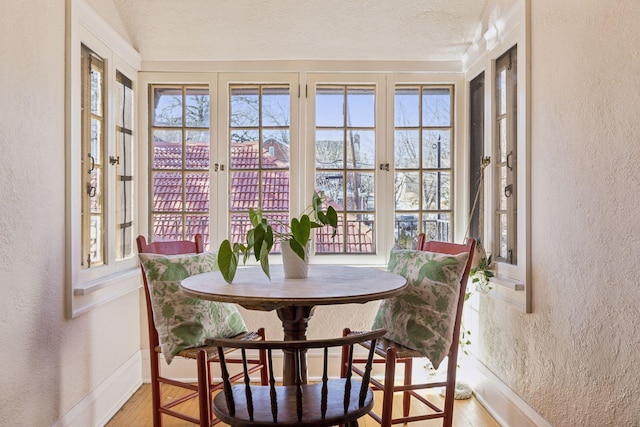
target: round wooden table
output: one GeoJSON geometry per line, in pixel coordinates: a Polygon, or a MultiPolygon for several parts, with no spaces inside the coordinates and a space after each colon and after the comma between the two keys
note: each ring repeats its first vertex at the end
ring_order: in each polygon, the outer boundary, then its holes
{"type": "MultiPolygon", "coordinates": [[[[360,303],[387,298],[401,293],[406,286],[406,280],[402,276],[374,268],[331,265],[310,265],[308,277],[303,279],[285,279],[282,266],[273,266],[270,281],[258,266],[238,268],[233,284],[226,283],[220,272],[205,273],[189,277],[181,282],[181,291],[191,297],[237,304],[251,310],[270,311],[275,310],[283,326],[285,340],[306,340],[307,326],[315,306],[341,304],[360,303]]],[[[284,385],[293,384],[295,379],[296,365],[293,355],[285,352],[283,363],[283,381],[284,385]]],[[[303,381],[306,381],[306,360],[302,360],[301,370],[303,381]]]]}

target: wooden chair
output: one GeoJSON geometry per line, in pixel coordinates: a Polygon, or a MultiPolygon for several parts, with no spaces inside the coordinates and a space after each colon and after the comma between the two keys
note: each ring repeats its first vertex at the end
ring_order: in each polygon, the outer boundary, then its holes
{"type": "Polygon", "coordinates": [[[329,348],[342,347],[349,366],[355,344],[367,341],[374,343],[387,331],[381,329],[374,331],[341,338],[303,341],[271,341],[249,342],[230,339],[214,339],[210,344],[217,345],[223,373],[224,391],[215,396],[213,403],[213,411],[218,418],[233,427],[262,426],[331,426],[340,424],[349,427],[358,425],[357,419],[368,413],[373,408],[373,393],[368,386],[368,379],[372,365],[373,350],[369,350],[369,355],[364,368],[362,381],[353,379],[350,374],[343,378],[329,379],[328,366],[329,348]],[[310,384],[303,384],[302,373],[299,368],[295,375],[295,384],[288,386],[276,386],[272,354],[274,350],[292,350],[298,362],[295,366],[301,367],[300,359],[308,349],[323,349],[323,373],[321,382],[310,384]],[[269,378],[269,386],[251,385],[247,374],[243,385],[231,385],[226,367],[224,352],[225,347],[240,347],[244,357],[246,349],[258,349],[267,351],[269,378]]]}
{"type": "MultiPolygon", "coordinates": [[[[426,241],[424,233],[418,236],[417,249],[425,251],[455,255],[465,252],[469,254],[460,283],[458,303],[455,318],[452,343],[448,352],[446,381],[417,384],[412,384],[412,377],[413,359],[425,357],[416,351],[384,338],[379,339],[375,346],[375,352],[378,357],[374,358],[374,363],[385,363],[385,368],[384,384],[371,377],[370,382],[373,390],[383,390],[382,414],[372,412],[368,414],[384,427],[388,427],[394,424],[400,424],[433,419],[442,418],[444,427],[452,427],[457,363],[461,320],[468,278],[476,243],[474,238],[468,238],[467,245],[436,241],[426,241]],[[416,390],[423,390],[438,387],[445,387],[444,405],[437,404],[418,394],[416,390]],[[413,416],[409,416],[411,400],[412,397],[428,407],[427,414],[413,416]],[[395,392],[403,392],[402,407],[403,417],[393,418],[393,398],[395,392]],[[404,383],[400,385],[395,385],[395,372],[398,364],[404,364],[404,383]]],[[[362,370],[354,365],[348,367],[343,362],[341,375],[350,369],[360,375],[362,370]]],[[[345,327],[342,335],[349,336],[356,333],[345,327]]],[[[374,344],[365,342],[364,346],[370,348],[374,344]]],[[[363,360],[354,359],[353,363],[362,363],[363,360]]]]}
{"type": "MultiPolygon", "coordinates": [[[[160,369],[160,360],[161,352],[158,335],[154,321],[149,288],[143,266],[141,265],[144,286],[148,323],[153,419],[153,427],[162,427],[162,414],[172,416],[202,426],[210,426],[220,423],[218,419],[212,417],[211,400],[212,393],[222,388],[222,383],[212,383],[211,364],[218,363],[217,349],[210,346],[199,347],[182,350],[177,356],[196,360],[198,384],[191,384],[162,376],[160,369]],[[191,392],[168,403],[162,404],[162,384],[167,384],[189,390],[191,392]],[[177,410],[175,406],[197,397],[199,402],[199,418],[195,417],[177,410]]],[[[172,255],[194,253],[202,253],[204,249],[202,235],[196,233],[194,241],[166,241],[147,243],[144,236],[137,236],[137,244],[139,253],[151,253],[167,255],[172,255]]],[[[258,360],[245,361],[251,364],[249,373],[260,371],[261,380],[262,384],[267,384],[266,359],[266,352],[260,352],[258,360]]],[[[233,338],[252,341],[265,339],[264,329],[260,328],[257,332],[246,332],[233,338]]],[[[243,363],[243,359],[231,358],[226,363],[243,363]]],[[[233,382],[239,379],[245,374],[239,373],[232,377],[233,382]]],[[[224,351],[232,351],[235,349],[227,349],[224,351]]]]}

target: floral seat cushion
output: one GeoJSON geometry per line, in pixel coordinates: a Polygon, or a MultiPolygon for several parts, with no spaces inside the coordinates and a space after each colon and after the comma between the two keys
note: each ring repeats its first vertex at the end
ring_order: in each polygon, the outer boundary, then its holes
{"type": "Polygon", "coordinates": [[[429,359],[436,369],[448,353],[453,337],[453,331],[459,295],[460,282],[469,254],[448,255],[422,251],[393,248],[390,255],[388,270],[407,278],[408,286],[401,295],[384,300],[381,304],[374,320],[373,329],[383,328],[387,330],[386,338],[419,352],[429,359]]]}
{"type": "Polygon", "coordinates": [[[143,266],[149,288],[154,321],[158,334],[161,350],[167,362],[171,363],[176,354],[185,349],[205,345],[206,338],[216,338],[231,337],[247,331],[244,321],[236,307],[232,304],[210,301],[188,297],[181,292],[179,287],[181,280],[196,274],[217,270],[217,256],[212,251],[199,254],[173,255],[138,254],[143,266]]]}

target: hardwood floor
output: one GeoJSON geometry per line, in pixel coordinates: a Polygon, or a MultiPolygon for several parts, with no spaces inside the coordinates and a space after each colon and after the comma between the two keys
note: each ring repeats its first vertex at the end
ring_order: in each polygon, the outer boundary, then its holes
{"type": "MultiPolygon", "coordinates": [[[[122,408],[108,423],[105,427],[152,427],[151,402],[151,390],[149,384],[143,384],[122,408]]],[[[473,397],[472,399],[455,401],[454,427],[499,427],[499,425],[473,397]]],[[[171,417],[163,416],[163,427],[193,427],[193,424],[171,417]]],[[[179,397],[182,390],[165,385],[164,399],[169,400],[179,397]]],[[[198,411],[197,401],[193,399],[180,405],[181,409],[195,415],[198,411]]],[[[360,427],[380,427],[374,420],[367,416],[359,420],[360,427]]],[[[410,426],[430,427],[441,426],[441,419],[419,423],[414,423],[410,426]]],[[[420,404],[412,404],[412,414],[421,412],[420,404]]],[[[378,412],[382,396],[376,391],[376,409],[378,412]]],[[[398,394],[394,407],[401,408],[401,396],[398,394]]],[[[222,427],[227,424],[217,424],[222,427]]]]}

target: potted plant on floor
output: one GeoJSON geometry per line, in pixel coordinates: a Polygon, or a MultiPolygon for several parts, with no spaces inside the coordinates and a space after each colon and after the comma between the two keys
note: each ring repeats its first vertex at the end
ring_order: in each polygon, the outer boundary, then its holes
{"type": "Polygon", "coordinates": [[[337,212],[331,205],[324,211],[322,205],[326,198],[323,193],[314,192],[312,202],[299,217],[293,217],[289,222],[275,221],[281,226],[275,229],[263,213],[261,208],[250,208],[249,213],[251,227],[246,234],[245,243],[232,243],[227,239],[220,244],[218,255],[218,265],[225,281],[229,283],[233,281],[241,256],[244,265],[252,253],[259,262],[266,276],[270,278],[269,260],[268,256],[276,241],[280,241],[283,254],[283,263],[289,258],[285,252],[291,250],[298,258],[304,262],[308,261],[308,244],[311,238],[311,229],[320,228],[328,225],[333,228],[332,238],[336,235],[338,220],[337,212]]]}

